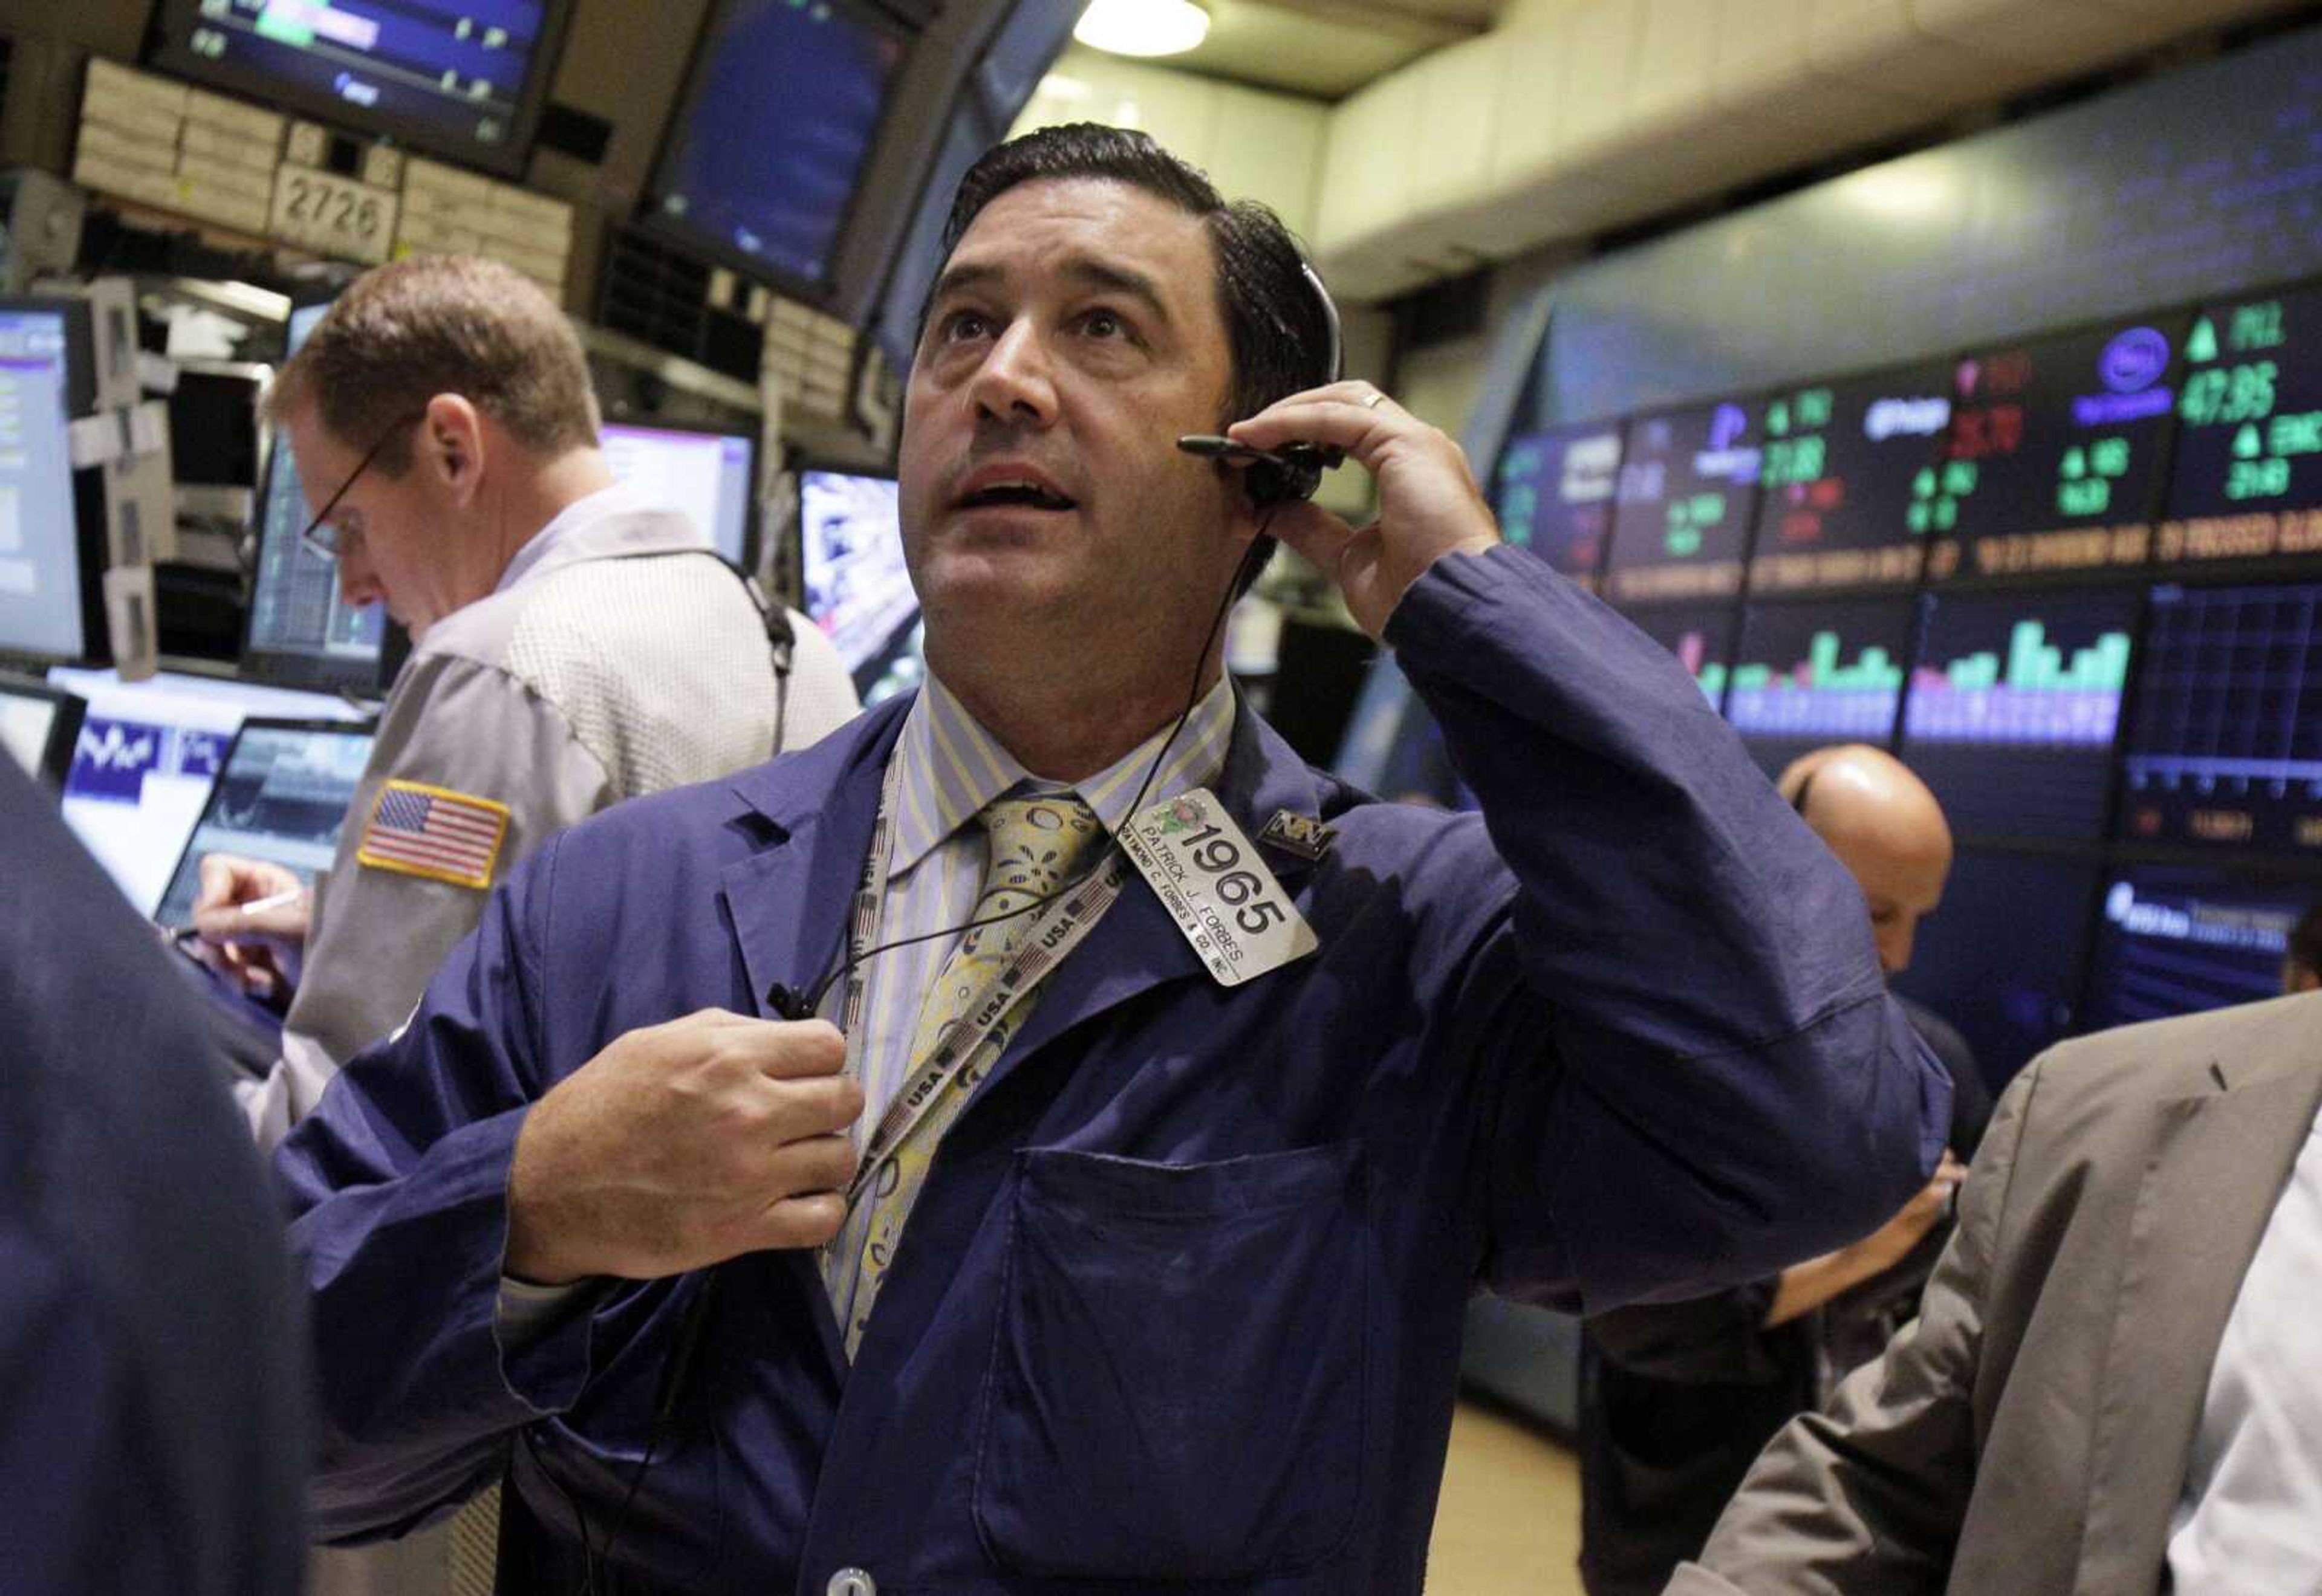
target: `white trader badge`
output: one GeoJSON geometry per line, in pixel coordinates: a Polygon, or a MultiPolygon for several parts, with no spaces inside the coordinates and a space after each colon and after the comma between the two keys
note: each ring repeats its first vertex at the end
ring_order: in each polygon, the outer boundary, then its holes
{"type": "Polygon", "coordinates": [[[1153,806],[1133,817],[1119,837],[1129,858],[1151,886],[1214,980],[1223,986],[1237,986],[1314,952],[1320,942],[1259,857],[1255,846],[1207,789],[1198,789],[1153,806]]]}

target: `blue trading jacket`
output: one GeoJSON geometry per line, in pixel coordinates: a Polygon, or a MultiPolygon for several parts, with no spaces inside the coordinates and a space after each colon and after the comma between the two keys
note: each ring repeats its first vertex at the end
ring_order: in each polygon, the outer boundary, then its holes
{"type": "Polygon", "coordinates": [[[400,1532],[507,1471],[540,1539],[571,1546],[577,1511],[617,1566],[652,1589],[818,1592],[849,1565],[894,1593],[1081,1592],[1110,1581],[1279,1596],[1419,1591],[1452,1407],[1465,1299],[1479,1285],[1573,1309],[1752,1280],[1875,1228],[1924,1182],[1946,1135],[1949,1084],[1885,996],[1856,886],[1773,792],[1683,671],[1648,639],[1521,549],[1443,561],[1403,598],[1388,634],[1484,807],[1480,818],[1378,803],[1304,764],[1253,714],[1240,716],[1220,796],[1251,836],[1278,810],[1322,816],[1338,838],[1321,863],[1272,852],[1268,862],[1321,938],[1318,954],[1230,992],[1209,980],[1151,893],[1134,884],[1065,966],[944,1142],[852,1370],[810,1255],[761,1253],[722,1265],[668,1424],[654,1418],[672,1345],[705,1277],[613,1283],[544,1338],[504,1354],[493,1336],[509,1162],[526,1107],[622,1033],[710,1006],[760,1015],[771,983],[806,988],[834,963],[903,706],[885,707],[809,749],[735,779],[620,806],[544,848],[499,889],[403,1034],[352,1066],[281,1153],[316,1316],[327,1451],[316,1500],[325,1532],[349,1538],[400,1532]]]}

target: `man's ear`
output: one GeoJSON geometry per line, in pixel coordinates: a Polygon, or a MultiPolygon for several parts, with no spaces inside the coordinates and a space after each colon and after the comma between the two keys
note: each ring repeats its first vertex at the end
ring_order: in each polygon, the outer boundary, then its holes
{"type": "Polygon", "coordinates": [[[463,503],[475,493],[487,457],[487,441],[480,414],[464,396],[447,393],[435,395],[428,403],[416,452],[421,464],[442,487],[463,503]]]}

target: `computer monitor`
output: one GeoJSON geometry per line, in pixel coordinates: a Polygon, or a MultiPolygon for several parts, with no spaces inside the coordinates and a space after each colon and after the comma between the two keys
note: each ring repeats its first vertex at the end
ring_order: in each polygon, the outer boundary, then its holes
{"type": "Polygon", "coordinates": [[[599,431],[602,447],[616,478],[656,500],[682,511],[723,557],[745,570],[751,569],[754,552],[751,546],[755,494],[755,439],[748,433],[681,428],[626,420],[604,423],[599,431]]]}
{"type": "Polygon", "coordinates": [[[648,224],[745,271],[812,296],[829,287],[833,261],[909,49],[909,39],[861,0],[720,0],[711,9],[649,187],[648,224]]]}
{"type": "Polygon", "coordinates": [[[1909,676],[1900,754],[1933,790],[1957,834],[1964,837],[2094,841],[2104,833],[2113,780],[2112,752],[2122,714],[2142,594],[2130,590],[2096,593],[2028,593],[1970,597],[1946,593],[1926,597],[1916,665],[1909,676]]]}
{"type": "Polygon", "coordinates": [[[261,435],[258,411],[270,369],[261,363],[187,359],[176,361],[176,386],[168,397],[171,469],[177,486],[253,490],[261,471],[261,435]]]}
{"type": "Polygon", "coordinates": [[[92,661],[109,657],[102,589],[106,553],[103,482],[97,470],[76,470],[71,462],[69,425],[95,406],[91,307],[77,298],[0,298],[0,654],[36,661],[92,661]]]}
{"type": "Polygon", "coordinates": [[[2156,560],[2186,573],[2282,563],[2322,563],[2322,284],[2215,304],[2200,308],[2187,337],[2175,453],[2165,515],[2156,540],[2156,560]]]}
{"type": "MultiPolygon", "coordinates": [[[[375,693],[385,685],[390,627],[382,604],[351,607],[341,597],[336,564],[305,547],[298,535],[309,519],[293,450],[286,433],[276,430],[257,508],[257,549],[242,670],[251,679],[302,689],[375,693]]],[[[285,343],[294,354],[329,307],[322,303],[292,309],[285,343]]]]}
{"type": "Polygon", "coordinates": [[[2131,318],[1971,354],[1954,365],[1952,417],[1939,460],[1915,485],[1911,515],[1941,535],[1930,554],[1930,575],[2007,578],[2033,573],[2138,569],[2148,561],[2165,472],[2189,317],[2173,315],[2131,318]]]}
{"type": "Polygon", "coordinates": [[[799,476],[800,566],[808,615],[829,635],[867,703],[875,689],[916,681],[919,608],[904,561],[896,482],[890,478],[808,469],[799,476]]]}
{"type": "Polygon", "coordinates": [[[81,698],[36,679],[0,671],[0,743],[26,772],[60,793],[64,784],[86,707],[81,698]]]}
{"type": "Polygon", "coordinates": [[[1929,536],[1946,530],[1927,478],[1950,419],[1953,375],[1949,363],[1928,363],[1800,388],[1762,402],[1762,485],[1748,579],[1754,595],[1835,588],[1910,587],[1921,579],[1929,536]]]}
{"type": "Polygon", "coordinates": [[[389,4],[387,0],[163,0],[151,32],[151,63],[168,71],[286,109],[443,155],[510,178],[521,178],[570,13],[569,0],[478,0],[460,5],[389,4]]]}
{"type": "Polygon", "coordinates": [[[122,683],[114,671],[56,669],[49,672],[49,684],[79,696],[87,705],[65,787],[62,816],[142,915],[156,907],[222,769],[234,733],[249,716],[354,722],[366,717],[339,698],[169,672],[136,683],[122,683]]]}
{"type": "Polygon", "coordinates": [[[2322,898],[2322,877],[2149,864],[2126,866],[2110,875],[2103,898],[2085,1015],[2086,1027],[2095,1029],[2206,1010],[2278,996],[2290,933],[2304,912],[2322,898]]]}
{"type": "Polygon", "coordinates": [[[1605,593],[1617,604],[1738,596],[1758,503],[1764,409],[1734,399],[1637,418],[1630,424],[1619,475],[1605,593]]]}
{"type": "Polygon", "coordinates": [[[372,726],[334,722],[254,717],[242,722],[152,918],[170,929],[188,926],[200,891],[200,861],[212,853],[225,853],[281,865],[307,884],[331,864],[346,816],[367,765],[375,737],[372,726]]]}
{"type": "Polygon", "coordinates": [[[1558,570],[1594,586],[1599,578],[1611,541],[1616,488],[1623,452],[1621,422],[1554,427],[1513,438],[1503,451],[1495,474],[1495,512],[1506,542],[1529,548],[1558,570]]]}
{"type": "Polygon", "coordinates": [[[1901,698],[1913,629],[1915,600],[1901,598],[1753,605],[1746,608],[1724,710],[1764,770],[1775,776],[1796,756],[1828,743],[1858,742],[1883,747],[1890,743],[1901,698]]]}
{"type": "Polygon", "coordinates": [[[2322,583],[2209,588],[2160,587],[2151,596],[2135,705],[2126,730],[2118,814],[2119,835],[2135,843],[2294,853],[2322,860],[2322,583]]]}
{"type": "Polygon", "coordinates": [[[1939,907],[1918,927],[1911,962],[1892,984],[1957,1027],[1974,1050],[1986,1083],[1995,1096],[2028,1060],[2074,1029],[2087,946],[2089,912],[2100,872],[2094,862],[1970,849],[1958,853],[1939,907]]]}
{"type": "Polygon", "coordinates": [[[1669,652],[1684,665],[1713,708],[1723,707],[1740,619],[1738,606],[1732,604],[1701,603],[1647,606],[1623,610],[1626,618],[1669,652]]]}

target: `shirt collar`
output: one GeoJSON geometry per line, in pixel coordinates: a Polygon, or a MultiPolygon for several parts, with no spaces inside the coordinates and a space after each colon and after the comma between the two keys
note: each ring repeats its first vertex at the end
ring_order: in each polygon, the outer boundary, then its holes
{"type": "Polygon", "coordinates": [[[520,548],[496,584],[495,592],[505,591],[535,576],[578,561],[624,555],[672,552],[686,549],[711,549],[710,538],[678,511],[658,504],[626,484],[616,483],[571,502],[520,548]]]}
{"type": "MultiPolygon", "coordinates": [[[[892,756],[902,762],[890,863],[891,876],[909,871],[990,803],[1019,785],[1041,791],[1076,791],[1111,834],[1126,825],[1147,771],[1171,731],[1165,726],[1103,771],[1070,785],[1042,781],[1029,774],[935,677],[929,676],[910,711],[892,756]]],[[[1234,724],[1237,705],[1229,679],[1223,676],[1195,706],[1142,800],[1144,807],[1194,788],[1213,784],[1223,766],[1234,724]]]]}

